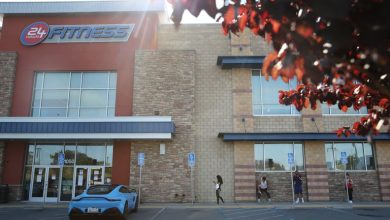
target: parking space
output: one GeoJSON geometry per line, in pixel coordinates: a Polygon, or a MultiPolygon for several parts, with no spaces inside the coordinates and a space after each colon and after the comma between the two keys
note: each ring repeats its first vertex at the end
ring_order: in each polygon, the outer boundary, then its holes
{"type": "MultiPolygon", "coordinates": [[[[128,216],[127,220],[169,220],[173,219],[194,220],[200,219],[201,220],[270,220],[326,220],[330,219],[335,220],[352,219],[356,220],[383,219],[390,219],[390,208],[377,208],[373,207],[369,208],[325,208],[279,208],[275,207],[267,208],[249,208],[243,207],[239,208],[223,207],[203,207],[203,208],[179,206],[167,206],[165,207],[161,205],[160,207],[148,207],[140,208],[137,213],[132,213],[128,216]]],[[[0,219],[25,220],[68,220],[67,211],[65,207],[49,207],[42,209],[42,207],[24,207],[0,207],[0,219]]],[[[95,220],[97,218],[90,218],[95,220]]]]}

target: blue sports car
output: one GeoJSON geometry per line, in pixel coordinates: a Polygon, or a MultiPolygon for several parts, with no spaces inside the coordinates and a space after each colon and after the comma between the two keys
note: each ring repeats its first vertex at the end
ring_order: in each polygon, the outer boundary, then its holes
{"type": "Polygon", "coordinates": [[[108,216],[112,217],[117,216],[125,220],[130,210],[136,212],[138,209],[138,195],[134,189],[129,189],[122,185],[94,185],[91,186],[81,194],[74,198],[69,204],[68,213],[70,220],[78,219],[79,217],[94,216],[92,217],[101,216],[108,216]]]}

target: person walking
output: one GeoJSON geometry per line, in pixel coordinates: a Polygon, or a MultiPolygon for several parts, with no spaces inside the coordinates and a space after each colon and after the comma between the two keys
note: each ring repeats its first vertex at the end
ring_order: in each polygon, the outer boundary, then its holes
{"type": "Polygon", "coordinates": [[[216,182],[214,181],[213,181],[215,185],[216,191],[217,204],[219,205],[219,200],[221,200],[223,204],[224,202],[224,201],[222,197],[220,195],[222,188],[221,190],[221,186],[223,183],[222,177],[219,175],[216,176],[217,180],[216,182]]]}
{"type": "Polygon", "coordinates": [[[301,202],[304,203],[303,195],[302,184],[302,178],[299,172],[296,170],[293,177],[294,191],[295,195],[297,196],[296,203],[299,203],[300,198],[301,200],[301,202]]]}
{"type": "Polygon", "coordinates": [[[348,191],[348,197],[349,201],[347,202],[352,203],[354,202],[352,201],[353,199],[352,195],[353,191],[353,183],[352,178],[351,178],[349,173],[346,173],[345,189],[348,191]]]}
{"type": "Polygon", "coordinates": [[[269,192],[268,191],[268,182],[265,176],[263,176],[260,181],[260,182],[258,186],[258,193],[259,191],[258,197],[258,201],[260,204],[261,198],[262,193],[265,193],[267,197],[269,203],[270,201],[271,203],[271,197],[269,192]]]}

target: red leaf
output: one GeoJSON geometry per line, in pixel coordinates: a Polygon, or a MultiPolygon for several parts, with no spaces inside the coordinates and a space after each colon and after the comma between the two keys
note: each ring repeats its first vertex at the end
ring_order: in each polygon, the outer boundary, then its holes
{"type": "Polygon", "coordinates": [[[347,105],[343,105],[342,104],[341,109],[343,112],[347,112],[348,110],[348,106],[347,105]]]}
{"type": "Polygon", "coordinates": [[[262,74],[267,77],[267,76],[271,75],[270,74],[269,70],[270,71],[273,65],[271,64],[278,58],[277,56],[277,52],[276,51],[269,53],[265,58],[263,62],[262,70],[262,74]]]}

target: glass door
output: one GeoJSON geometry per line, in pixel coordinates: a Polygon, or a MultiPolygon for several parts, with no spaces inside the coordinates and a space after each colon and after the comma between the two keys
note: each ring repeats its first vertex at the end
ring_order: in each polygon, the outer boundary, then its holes
{"type": "Polygon", "coordinates": [[[75,186],[74,198],[75,197],[79,195],[90,186],[93,185],[104,184],[104,168],[99,166],[100,167],[92,166],[76,166],[76,170],[74,180],[75,181],[73,185],[75,186]]]}
{"type": "Polygon", "coordinates": [[[29,201],[43,201],[44,190],[45,186],[46,173],[47,167],[37,167],[33,168],[32,176],[33,176],[31,183],[31,188],[29,201]]]}
{"type": "Polygon", "coordinates": [[[44,202],[42,201],[49,202],[54,202],[58,201],[58,192],[60,180],[60,167],[39,166],[35,166],[32,172],[33,180],[31,183],[31,191],[29,200],[31,201],[44,202]]]}
{"type": "Polygon", "coordinates": [[[74,197],[75,197],[81,194],[88,186],[87,175],[88,177],[88,168],[84,167],[76,167],[75,177],[73,178],[75,182],[73,185],[75,186],[75,190],[74,197]]]}
{"type": "Polygon", "coordinates": [[[46,190],[45,197],[46,195],[45,201],[51,202],[55,202],[59,201],[58,199],[59,193],[60,173],[60,168],[58,167],[49,167],[47,172],[48,174],[46,180],[47,178],[46,190]]]}

